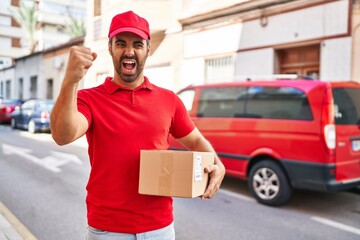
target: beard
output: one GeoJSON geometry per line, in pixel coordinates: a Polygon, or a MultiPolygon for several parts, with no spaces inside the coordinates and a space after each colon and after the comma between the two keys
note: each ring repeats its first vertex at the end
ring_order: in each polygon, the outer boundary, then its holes
{"type": "Polygon", "coordinates": [[[122,56],[118,61],[113,57],[114,66],[116,66],[115,69],[115,70],[122,80],[127,83],[131,83],[137,80],[140,75],[143,71],[147,57],[146,57],[141,61],[135,56],[122,56]],[[122,72],[122,63],[124,59],[130,59],[134,60],[136,64],[135,63],[134,69],[135,67],[135,72],[132,74],[126,74],[122,72]]]}

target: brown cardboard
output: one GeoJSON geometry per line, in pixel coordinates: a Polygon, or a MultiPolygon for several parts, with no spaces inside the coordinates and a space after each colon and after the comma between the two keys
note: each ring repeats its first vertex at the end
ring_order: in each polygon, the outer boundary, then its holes
{"type": "Polygon", "coordinates": [[[214,163],[214,154],[210,152],[175,151],[169,150],[141,150],[140,165],[139,190],[140,194],[192,198],[203,195],[208,184],[209,174],[205,173],[204,168],[214,163]]]}

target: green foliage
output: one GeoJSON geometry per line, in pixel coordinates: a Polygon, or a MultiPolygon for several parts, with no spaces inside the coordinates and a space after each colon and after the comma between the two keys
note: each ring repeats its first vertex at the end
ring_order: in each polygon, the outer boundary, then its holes
{"type": "Polygon", "coordinates": [[[17,11],[10,9],[11,13],[15,20],[25,31],[27,35],[27,39],[29,43],[29,48],[31,53],[35,52],[36,47],[38,43],[39,42],[35,39],[36,29],[38,22],[39,11],[38,11],[36,2],[34,1],[32,5],[33,6],[26,6],[23,1],[20,1],[19,4],[17,11]]]}
{"type": "Polygon", "coordinates": [[[84,22],[85,21],[75,19],[74,17],[70,16],[69,15],[70,21],[71,22],[67,24],[67,30],[69,34],[73,37],[84,36],[86,33],[86,28],[84,22]]]}
{"type": "MultiPolygon", "coordinates": [[[[23,29],[26,33],[25,39],[28,44],[29,49],[30,53],[34,53],[38,44],[38,40],[36,38],[37,29],[39,22],[38,18],[39,16],[38,1],[29,1],[28,0],[29,4],[25,4],[23,0],[19,1],[19,7],[15,10],[14,8],[9,10],[15,20],[23,29]]],[[[80,20],[76,18],[71,15],[70,11],[68,11],[68,17],[69,21],[65,25],[67,33],[72,37],[76,37],[83,36],[86,34],[86,29],[84,21],[80,20]]]]}

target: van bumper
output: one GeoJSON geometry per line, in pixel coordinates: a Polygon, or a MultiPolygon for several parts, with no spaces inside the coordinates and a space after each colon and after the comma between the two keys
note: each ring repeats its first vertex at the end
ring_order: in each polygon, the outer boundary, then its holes
{"type": "Polygon", "coordinates": [[[286,160],[281,161],[285,169],[288,174],[289,179],[291,183],[294,188],[320,191],[329,192],[336,192],[350,189],[355,188],[360,185],[360,178],[350,180],[342,181],[336,181],[335,174],[336,168],[335,164],[328,164],[312,163],[296,161],[286,160]]]}
{"type": "Polygon", "coordinates": [[[360,178],[350,181],[343,181],[339,182],[333,181],[328,183],[327,186],[327,191],[331,192],[335,192],[340,191],[352,189],[358,187],[360,187],[360,178]]]}

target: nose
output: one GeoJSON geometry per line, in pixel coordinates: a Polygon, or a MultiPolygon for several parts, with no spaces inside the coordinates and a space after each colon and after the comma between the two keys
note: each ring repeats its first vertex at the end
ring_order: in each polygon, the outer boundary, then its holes
{"type": "Polygon", "coordinates": [[[131,46],[127,46],[129,47],[126,47],[125,51],[125,55],[128,56],[133,56],[135,51],[134,52],[134,48],[131,46]]]}

